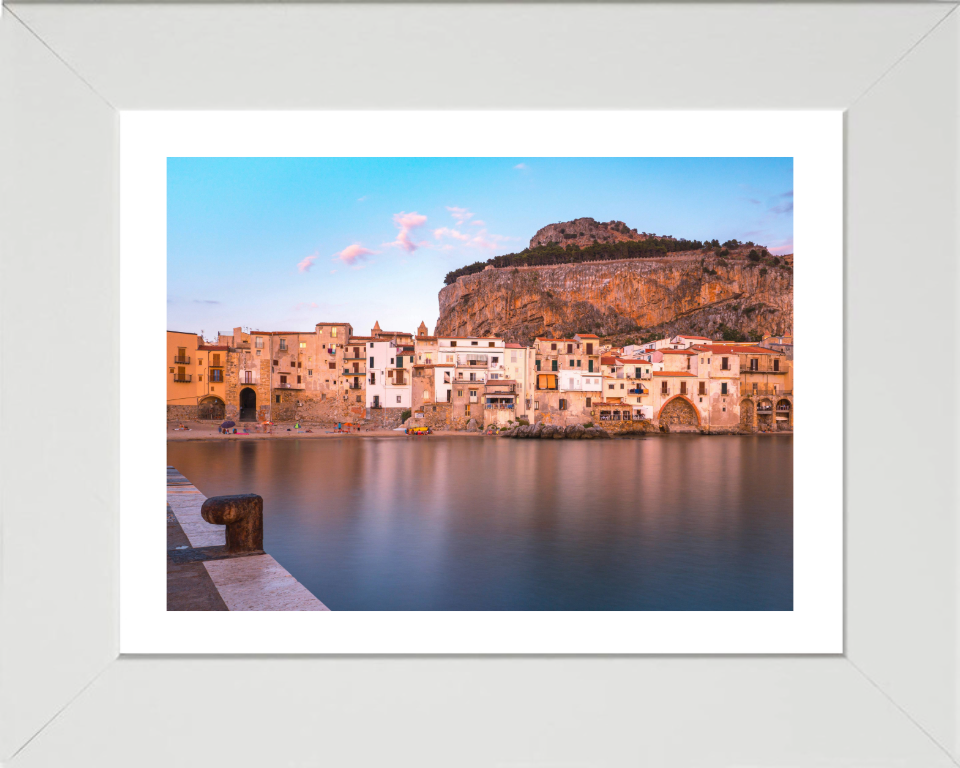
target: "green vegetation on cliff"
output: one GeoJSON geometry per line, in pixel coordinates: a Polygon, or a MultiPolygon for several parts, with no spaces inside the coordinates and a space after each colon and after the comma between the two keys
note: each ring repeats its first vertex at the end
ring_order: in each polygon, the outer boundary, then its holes
{"type": "MultiPolygon", "coordinates": [[[[489,266],[500,268],[527,266],[538,266],[640,258],[654,258],[672,252],[700,250],[720,250],[719,241],[705,242],[694,240],[650,238],[645,240],[608,243],[599,243],[582,248],[572,244],[565,247],[558,245],[549,245],[498,256],[462,267],[447,274],[444,281],[447,286],[453,283],[460,277],[480,272],[489,266]]],[[[737,241],[729,241],[723,246],[734,247],[740,245],[737,241]]]]}

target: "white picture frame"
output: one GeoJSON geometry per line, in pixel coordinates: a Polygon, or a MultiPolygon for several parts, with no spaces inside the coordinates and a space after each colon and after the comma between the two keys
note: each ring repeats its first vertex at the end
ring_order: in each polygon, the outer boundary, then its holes
{"type": "Polygon", "coordinates": [[[911,351],[927,332],[947,339],[932,387],[950,396],[958,384],[949,347],[957,321],[958,17],[953,3],[821,5],[248,5],[53,5],[15,3],[0,16],[0,246],[2,258],[2,634],[0,644],[0,760],[16,765],[201,764],[589,764],[950,766],[960,757],[956,490],[957,436],[948,406],[936,418],[899,403],[881,360],[911,351]],[[144,109],[371,109],[409,108],[843,109],[846,128],[846,339],[844,407],[823,417],[845,423],[845,653],[826,657],[478,657],[270,658],[118,657],[119,380],[118,111],[144,109]],[[53,352],[72,380],[45,371],[53,352]]]}

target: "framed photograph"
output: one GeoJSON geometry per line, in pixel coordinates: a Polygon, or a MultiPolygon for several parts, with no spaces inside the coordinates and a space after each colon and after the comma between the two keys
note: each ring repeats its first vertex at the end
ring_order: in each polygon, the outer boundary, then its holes
{"type": "MultiPolygon", "coordinates": [[[[350,764],[817,764],[950,766],[958,760],[956,437],[932,411],[895,397],[912,379],[877,362],[956,325],[957,18],[952,4],[820,6],[494,5],[101,6],[18,3],[0,16],[3,187],[3,604],[0,757],[13,765],[124,764],[141,752],[144,762],[350,764]],[[20,369],[39,338],[70,378],[20,369]],[[253,716],[249,737],[223,738],[253,716]],[[471,723],[495,735],[476,748],[471,723]]],[[[950,362],[936,372],[934,390],[957,387],[950,362]]]]}
{"type": "Polygon", "coordinates": [[[793,328],[820,338],[842,324],[842,116],[838,113],[360,113],[163,114],[140,112],[121,119],[121,235],[122,323],[134,351],[120,389],[152,389],[159,419],[145,429],[139,402],[122,414],[122,454],[143,457],[121,479],[121,652],[552,653],[835,653],[842,650],[842,428],[794,437],[794,391],[808,391],[817,411],[827,408],[836,384],[808,379],[793,328]],[[231,529],[200,513],[206,496],[261,495],[262,539],[250,552],[209,549],[231,529]],[[149,487],[171,514],[150,520],[122,499],[142,498],[149,487]],[[164,379],[142,380],[153,344],[136,342],[151,337],[165,352],[164,379]],[[804,270],[794,261],[794,241],[823,243],[804,270]],[[564,212],[600,205],[618,214],[558,221],[564,212]],[[669,235],[687,218],[726,229],[669,235]],[[264,320],[226,322],[251,301],[264,320]],[[676,226],[631,226],[629,210],[676,226]],[[211,615],[211,607],[250,612],[238,623],[211,615]],[[597,118],[606,124],[602,141],[590,133],[597,118]],[[174,528],[167,549],[158,547],[167,524],[174,528]],[[793,484],[808,471],[820,482],[793,484]],[[369,315],[345,322],[356,306],[369,315]],[[467,143],[472,157],[450,155],[467,143]]]}

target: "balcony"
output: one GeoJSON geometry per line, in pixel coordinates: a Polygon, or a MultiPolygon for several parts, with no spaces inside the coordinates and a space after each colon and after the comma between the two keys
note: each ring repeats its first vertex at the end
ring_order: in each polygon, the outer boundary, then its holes
{"type": "Polygon", "coordinates": [[[514,403],[485,403],[485,409],[490,410],[512,410],[516,408],[514,403]]]}
{"type": "Polygon", "coordinates": [[[282,389],[303,389],[305,388],[303,384],[297,384],[286,382],[282,382],[274,386],[275,388],[282,389]]]}
{"type": "Polygon", "coordinates": [[[191,358],[188,356],[175,356],[173,362],[178,365],[185,365],[190,364],[191,358]]]}
{"type": "Polygon", "coordinates": [[[351,390],[360,390],[364,389],[364,385],[356,384],[349,384],[347,388],[351,390]]]}
{"type": "Polygon", "coordinates": [[[192,375],[184,374],[174,374],[173,381],[179,383],[189,383],[192,379],[192,375]]]}
{"type": "Polygon", "coordinates": [[[646,390],[638,389],[631,389],[627,390],[627,394],[632,395],[645,395],[650,393],[646,390]]]}
{"type": "Polygon", "coordinates": [[[365,376],[366,372],[365,367],[361,370],[353,370],[346,368],[342,369],[342,375],[347,376],[365,376]]]}
{"type": "Polygon", "coordinates": [[[769,397],[792,396],[793,390],[781,390],[775,389],[771,386],[760,386],[756,389],[752,389],[745,387],[741,393],[741,396],[750,397],[769,397]]]}

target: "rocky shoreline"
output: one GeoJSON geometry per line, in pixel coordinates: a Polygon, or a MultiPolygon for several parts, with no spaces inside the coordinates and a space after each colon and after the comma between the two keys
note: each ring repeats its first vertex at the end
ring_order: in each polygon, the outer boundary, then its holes
{"type": "Polygon", "coordinates": [[[517,439],[609,439],[613,436],[600,427],[585,427],[581,425],[573,425],[566,427],[541,423],[533,425],[523,425],[499,432],[498,436],[517,439]]]}

